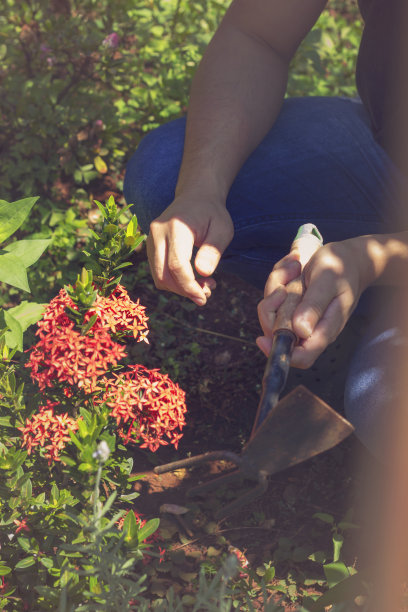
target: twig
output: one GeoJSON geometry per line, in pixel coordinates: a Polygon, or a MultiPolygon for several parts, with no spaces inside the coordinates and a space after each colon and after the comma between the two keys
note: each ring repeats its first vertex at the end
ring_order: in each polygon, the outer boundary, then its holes
{"type": "Polygon", "coordinates": [[[246,340],[225,334],[206,329],[199,328],[188,323],[181,321],[175,317],[166,313],[163,313],[165,317],[166,317],[174,321],[183,327],[187,327],[195,331],[197,331],[231,340],[246,344],[252,346],[256,346],[256,342],[246,340]]]}

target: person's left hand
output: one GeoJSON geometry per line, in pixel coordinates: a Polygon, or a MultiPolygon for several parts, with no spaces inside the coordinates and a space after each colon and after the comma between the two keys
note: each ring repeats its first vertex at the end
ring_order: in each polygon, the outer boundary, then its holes
{"type": "MultiPolygon", "coordinates": [[[[303,270],[305,293],[292,318],[293,328],[300,341],[293,351],[291,365],[303,369],[309,368],[324,350],[341,332],[354,309],[362,293],[369,284],[365,259],[359,246],[359,238],[353,238],[348,240],[326,244],[317,250],[303,270]]],[[[290,253],[277,263],[269,276],[265,287],[264,298],[258,305],[258,315],[264,336],[257,338],[257,345],[267,356],[270,352],[276,313],[286,296],[285,285],[302,272],[296,251],[290,253]]]]}

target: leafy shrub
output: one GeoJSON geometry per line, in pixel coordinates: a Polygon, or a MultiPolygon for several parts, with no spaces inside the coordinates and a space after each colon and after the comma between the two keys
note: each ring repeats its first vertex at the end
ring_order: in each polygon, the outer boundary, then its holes
{"type": "MultiPolygon", "coordinates": [[[[229,2],[225,0],[160,0],[149,4],[141,0],[96,1],[56,0],[50,3],[45,0],[5,0],[6,10],[0,18],[0,54],[3,64],[0,74],[2,130],[0,140],[3,197],[17,197],[34,192],[52,198],[60,180],[74,180],[77,186],[84,186],[108,173],[116,175],[122,171],[125,157],[132,152],[143,133],[185,112],[191,79],[198,62],[229,2]]],[[[348,95],[354,91],[353,69],[361,26],[359,20],[347,21],[339,15],[324,13],[295,58],[289,85],[289,95],[348,95]]]]}
{"type": "Polygon", "coordinates": [[[139,136],[159,123],[179,115],[186,103],[189,82],[196,64],[226,4],[212,0],[191,3],[184,0],[161,0],[150,5],[141,0],[96,1],[56,0],[50,3],[45,0],[24,1],[6,0],[6,12],[0,18],[1,54],[3,65],[0,76],[3,94],[0,101],[0,110],[3,122],[0,144],[2,152],[2,187],[5,197],[36,192],[51,197],[58,178],[73,178],[78,185],[86,184],[110,170],[121,171],[126,152],[133,149],[139,136]]]}
{"type": "MultiPolygon", "coordinates": [[[[0,568],[2,601],[19,609],[74,609],[128,609],[132,598],[137,603],[142,581],[131,569],[142,558],[150,537],[158,527],[158,519],[143,524],[137,521],[134,512],[126,512],[126,507],[138,494],[132,492],[132,460],[126,453],[126,444],[140,442],[154,450],[161,444],[177,444],[184,421],[184,392],[166,376],[139,366],[124,368],[118,362],[127,355],[121,341],[129,336],[138,341],[147,340],[147,318],[141,305],[132,301],[119,283],[126,258],[142,240],[134,217],[125,229],[118,226],[119,212],[112,197],[106,205],[99,204],[104,221],[100,235],[95,233],[87,251],[89,270],[84,269],[74,286],[66,286],[48,305],[38,325],[37,342],[30,350],[27,364],[35,387],[22,381],[23,373],[6,350],[5,329],[0,335],[0,469],[2,475],[1,529],[3,533],[0,568]]],[[[14,231],[34,200],[24,200],[17,220],[11,215],[7,233],[14,231]]]]}

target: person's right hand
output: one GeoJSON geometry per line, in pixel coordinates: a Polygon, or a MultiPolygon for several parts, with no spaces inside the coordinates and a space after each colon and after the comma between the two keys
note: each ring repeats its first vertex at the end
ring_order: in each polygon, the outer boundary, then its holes
{"type": "Polygon", "coordinates": [[[147,254],[152,275],[157,288],[170,291],[189,298],[198,305],[204,305],[216,285],[215,280],[211,277],[218,264],[222,254],[232,239],[234,233],[233,224],[225,205],[201,200],[192,203],[190,199],[179,196],[173,202],[160,216],[151,223],[147,244],[147,254]],[[194,262],[194,271],[191,261],[194,246],[199,247],[194,262]],[[205,278],[197,278],[195,272],[199,275],[205,278]]]}

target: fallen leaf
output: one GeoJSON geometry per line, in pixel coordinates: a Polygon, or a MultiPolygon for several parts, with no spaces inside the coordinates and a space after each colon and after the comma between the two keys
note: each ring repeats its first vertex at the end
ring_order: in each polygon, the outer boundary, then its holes
{"type": "Polygon", "coordinates": [[[167,513],[175,515],[182,515],[188,512],[189,510],[188,508],[174,504],[170,504],[166,503],[167,504],[162,504],[160,507],[160,513],[167,513]]]}

